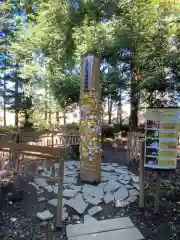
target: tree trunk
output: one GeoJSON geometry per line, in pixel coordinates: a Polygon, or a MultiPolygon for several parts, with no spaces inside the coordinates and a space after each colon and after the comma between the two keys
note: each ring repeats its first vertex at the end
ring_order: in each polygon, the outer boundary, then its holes
{"type": "Polygon", "coordinates": [[[118,123],[121,127],[122,123],[122,106],[121,102],[118,103],[117,116],[117,125],[118,123]]]}
{"type": "Polygon", "coordinates": [[[7,124],[6,119],[6,78],[4,78],[4,84],[3,88],[4,86],[3,93],[3,111],[4,115],[3,113],[4,126],[8,125],[7,124]]]}
{"type": "Polygon", "coordinates": [[[164,92],[160,92],[160,95],[161,107],[163,107],[167,106],[167,99],[165,97],[165,93],[164,92]]]}
{"type": "Polygon", "coordinates": [[[63,117],[64,125],[66,125],[66,113],[67,112],[63,111],[63,117]]]}
{"type": "Polygon", "coordinates": [[[45,96],[44,105],[45,103],[44,117],[45,122],[47,123],[48,117],[48,101],[47,103],[48,95],[48,91],[46,83],[45,86],[45,96]]]}
{"type": "Polygon", "coordinates": [[[18,79],[16,79],[15,86],[15,126],[18,127],[19,119],[19,103],[20,105],[19,97],[18,86],[19,88],[19,83],[18,79]]]}
{"type": "Polygon", "coordinates": [[[138,127],[138,105],[139,103],[137,93],[137,83],[138,85],[137,81],[138,79],[137,72],[134,68],[132,71],[131,84],[131,105],[130,122],[130,130],[132,131],[136,131],[138,127]]]}
{"type": "Polygon", "coordinates": [[[18,127],[19,123],[19,109],[15,109],[15,126],[18,127]]]}
{"type": "Polygon", "coordinates": [[[122,103],[121,99],[122,101],[121,97],[122,98],[121,94],[121,90],[120,88],[119,103],[118,101],[117,115],[117,125],[118,123],[121,127],[122,123],[122,103]]]}
{"type": "Polygon", "coordinates": [[[33,114],[32,107],[32,97],[30,96],[31,97],[26,97],[25,100],[25,104],[24,115],[25,119],[24,128],[32,128],[33,126],[33,124],[31,120],[32,112],[33,114]]]}
{"type": "Polygon", "coordinates": [[[112,101],[111,97],[109,98],[108,99],[108,124],[111,124],[112,122],[112,101]]]}
{"type": "Polygon", "coordinates": [[[59,120],[59,111],[57,109],[56,114],[56,122],[58,125],[60,121],[59,120]]]}
{"type": "Polygon", "coordinates": [[[49,115],[48,122],[50,125],[52,123],[51,118],[52,120],[52,113],[53,112],[49,111],[49,115]]]}
{"type": "MultiPolygon", "coordinates": [[[[44,119],[47,124],[48,114],[47,110],[45,110],[44,115],[44,119]]],[[[45,106],[47,107],[47,104],[45,102],[45,106]]],[[[48,108],[44,108],[46,109],[48,108]]]]}

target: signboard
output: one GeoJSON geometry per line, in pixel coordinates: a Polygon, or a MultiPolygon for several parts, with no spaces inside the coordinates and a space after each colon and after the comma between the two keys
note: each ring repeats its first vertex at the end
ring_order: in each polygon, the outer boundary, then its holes
{"type": "Polygon", "coordinates": [[[5,57],[4,54],[0,54],[0,68],[3,68],[4,66],[5,57]]]}
{"type": "Polygon", "coordinates": [[[85,67],[84,72],[84,90],[89,90],[89,64],[88,57],[86,57],[85,62],[84,69],[85,67]]]}
{"type": "Polygon", "coordinates": [[[177,154],[179,126],[180,120],[180,108],[148,108],[145,114],[146,123],[145,130],[145,153],[144,166],[149,168],[156,169],[175,169],[177,161],[177,154]]]}
{"type": "Polygon", "coordinates": [[[95,65],[95,57],[92,55],[86,55],[83,60],[83,69],[82,74],[83,86],[83,90],[87,91],[88,90],[89,92],[92,87],[94,85],[92,84],[93,78],[94,78],[96,74],[95,71],[96,69],[94,65],[95,65]]]}
{"type": "Polygon", "coordinates": [[[89,55],[87,55],[84,59],[84,90],[90,90],[91,86],[90,85],[92,84],[90,84],[92,76],[91,77],[92,72],[93,56],[89,55]]]}

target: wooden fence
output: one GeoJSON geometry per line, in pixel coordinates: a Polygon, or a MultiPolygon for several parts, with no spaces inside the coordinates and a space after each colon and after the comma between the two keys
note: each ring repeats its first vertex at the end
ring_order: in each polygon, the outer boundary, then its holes
{"type": "MultiPolygon", "coordinates": [[[[8,147],[13,147],[11,141],[12,142],[15,138],[15,136],[17,137],[16,141],[22,144],[27,144],[28,147],[30,151],[28,154],[23,154],[22,160],[24,157],[26,160],[26,166],[29,161],[34,163],[37,162],[41,162],[39,157],[37,161],[37,156],[33,156],[33,154],[31,150],[33,146],[46,147],[50,147],[47,149],[49,152],[54,151],[53,149],[61,148],[66,145],[67,146],[68,145],[69,146],[67,152],[68,150],[67,154],[71,152],[71,147],[75,145],[79,145],[79,141],[80,139],[78,134],[72,133],[67,134],[62,132],[58,132],[56,131],[43,133],[41,132],[29,132],[18,129],[18,133],[6,133],[0,134],[0,160],[1,158],[0,165],[0,169],[3,169],[11,157],[12,153],[8,150],[9,148],[8,147]],[[1,149],[3,145],[8,143],[12,145],[7,145],[7,148],[1,149]],[[32,158],[27,158],[30,157],[32,158]],[[32,159],[33,161],[30,160],[32,159]]],[[[23,171],[23,167],[22,167],[18,170],[22,170],[22,174],[24,174],[23,171]]],[[[21,166],[24,161],[21,160],[21,162],[20,160],[21,166]]],[[[37,152],[37,148],[33,150],[35,150],[35,152],[37,152]]],[[[47,154],[45,158],[48,158],[47,154]]],[[[47,151],[46,150],[44,147],[44,151],[47,151]]],[[[37,173],[35,170],[34,174],[37,173]]],[[[40,149],[39,147],[39,151],[40,153],[40,149]]]]}
{"type": "Polygon", "coordinates": [[[140,140],[141,140],[145,138],[145,134],[141,133],[131,132],[129,132],[127,136],[127,157],[128,161],[138,161],[140,156],[140,140]]]}
{"type": "Polygon", "coordinates": [[[6,170],[9,174],[10,172],[13,176],[22,175],[29,175],[41,177],[45,177],[44,175],[42,176],[39,171],[39,165],[46,161],[47,166],[51,166],[54,171],[52,171],[52,176],[47,176],[47,179],[58,180],[58,201],[57,208],[56,223],[57,227],[62,227],[62,203],[63,187],[64,165],[64,159],[68,154],[70,150],[70,146],[79,144],[79,135],[68,135],[64,133],[60,133],[54,132],[49,133],[41,134],[37,132],[27,132],[19,130],[15,133],[4,134],[0,136],[0,149],[1,153],[0,170],[2,171],[6,170]]]}
{"type": "Polygon", "coordinates": [[[67,133],[51,132],[40,134],[41,133],[31,132],[23,132],[21,138],[21,142],[28,142],[28,144],[32,145],[41,146],[45,146],[58,147],[63,145],[66,143],[67,143],[72,146],[73,145],[77,145],[79,144],[79,140],[80,138],[78,133],[67,133]]]}

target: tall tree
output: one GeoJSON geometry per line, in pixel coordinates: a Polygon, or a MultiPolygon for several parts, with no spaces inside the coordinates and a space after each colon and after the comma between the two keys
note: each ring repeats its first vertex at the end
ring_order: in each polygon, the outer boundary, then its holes
{"type": "MultiPolygon", "coordinates": [[[[116,65],[120,62],[124,63],[131,78],[130,92],[131,106],[131,117],[130,119],[132,131],[136,130],[138,122],[138,114],[139,100],[141,96],[140,91],[145,90],[151,94],[156,85],[158,92],[169,90],[171,84],[166,84],[164,70],[170,63],[170,46],[169,39],[173,34],[176,35],[176,30],[170,31],[177,25],[176,20],[170,23],[166,20],[172,18],[177,19],[178,6],[171,1],[151,0],[145,1],[141,0],[121,1],[73,1],[69,2],[64,0],[58,1],[47,0],[46,2],[41,2],[38,8],[36,16],[36,25],[28,24],[26,34],[13,46],[22,63],[21,73],[30,77],[35,76],[37,72],[37,65],[32,57],[32,52],[37,54],[42,51],[45,54],[43,59],[45,68],[50,77],[51,87],[55,95],[64,107],[69,104],[77,100],[78,87],[73,84],[78,82],[73,68],[76,66],[79,70],[80,56],[88,51],[98,53],[103,63],[105,59],[109,65],[116,65]],[[62,91],[59,89],[71,89],[71,92],[62,91]],[[158,84],[154,79],[158,78],[158,84]]],[[[113,88],[113,82],[111,87],[113,88]]]]}
{"type": "Polygon", "coordinates": [[[18,1],[8,0],[1,2],[0,9],[1,29],[0,46],[0,50],[3,61],[2,62],[2,66],[0,70],[1,72],[1,78],[2,78],[4,82],[3,87],[3,96],[4,102],[3,106],[4,110],[4,125],[6,125],[6,111],[7,107],[11,109],[15,110],[15,124],[18,125],[18,113],[20,94],[18,91],[19,87],[19,78],[17,74],[18,65],[14,60],[14,58],[10,50],[11,43],[16,40],[17,32],[21,27],[20,10],[18,1]]]}

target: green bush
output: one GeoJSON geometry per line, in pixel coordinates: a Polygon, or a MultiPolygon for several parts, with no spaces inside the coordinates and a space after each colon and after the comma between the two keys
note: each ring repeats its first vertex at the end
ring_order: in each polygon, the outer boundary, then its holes
{"type": "Polygon", "coordinates": [[[71,157],[75,160],[79,160],[80,158],[79,145],[73,145],[71,146],[71,150],[70,157],[71,157]]]}
{"type": "Polygon", "coordinates": [[[79,131],[79,124],[75,123],[71,123],[73,124],[66,124],[65,128],[68,130],[72,130],[79,131]]]}
{"type": "Polygon", "coordinates": [[[110,125],[103,125],[102,128],[102,137],[105,138],[114,138],[115,130],[115,128],[113,127],[108,126],[110,125]]]}
{"type": "Polygon", "coordinates": [[[123,124],[125,125],[120,126],[120,131],[124,132],[122,131],[126,132],[129,132],[129,125],[127,124],[123,124]]]}
{"type": "Polygon", "coordinates": [[[16,127],[12,126],[13,125],[9,125],[7,126],[0,126],[0,131],[1,133],[10,132],[16,130],[16,127]]]}

